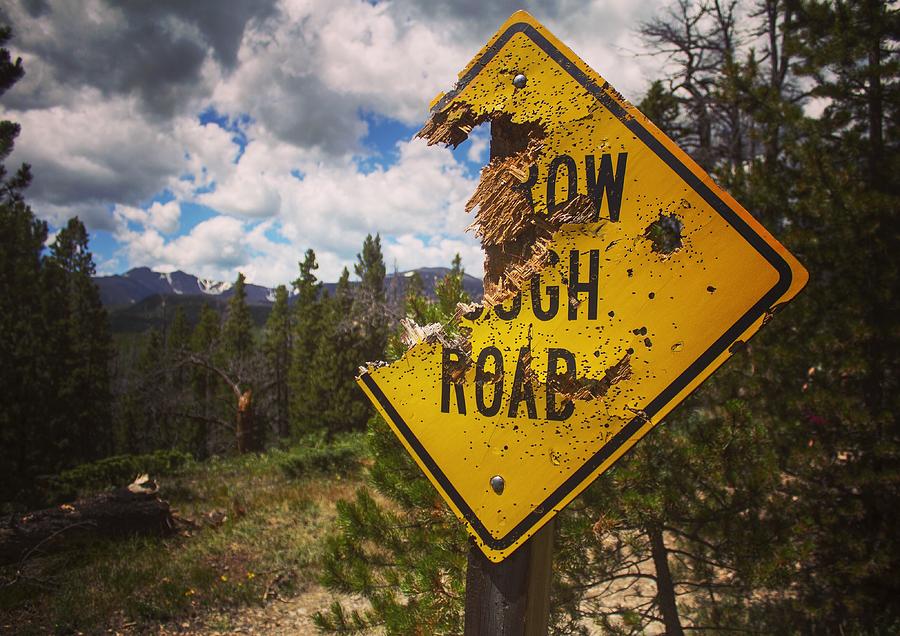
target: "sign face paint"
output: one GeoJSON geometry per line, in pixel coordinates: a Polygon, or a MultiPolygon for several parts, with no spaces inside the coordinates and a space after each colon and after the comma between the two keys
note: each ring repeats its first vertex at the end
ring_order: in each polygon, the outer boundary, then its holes
{"type": "Polygon", "coordinates": [[[488,255],[488,290],[504,301],[472,311],[458,322],[465,339],[423,338],[390,366],[371,367],[359,377],[360,385],[490,560],[503,560],[617,460],[717,368],[783,304],[798,294],[809,276],[801,264],[678,147],[529,14],[514,13],[461,74],[455,90],[433,101],[431,120],[420,134],[433,142],[458,144],[479,121],[493,122],[492,161],[482,172],[476,224],[488,255]],[[530,246],[510,259],[506,246],[526,244],[530,246]],[[522,138],[500,138],[505,131],[522,138]]]}

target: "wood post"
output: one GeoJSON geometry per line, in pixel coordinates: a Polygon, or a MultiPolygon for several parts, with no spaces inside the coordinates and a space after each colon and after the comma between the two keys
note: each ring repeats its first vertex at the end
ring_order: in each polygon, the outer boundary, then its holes
{"type": "Polygon", "coordinates": [[[554,520],[552,520],[501,563],[491,563],[474,543],[470,544],[466,582],[465,625],[465,636],[544,636],[547,632],[549,613],[549,595],[552,570],[552,548],[554,520]]]}

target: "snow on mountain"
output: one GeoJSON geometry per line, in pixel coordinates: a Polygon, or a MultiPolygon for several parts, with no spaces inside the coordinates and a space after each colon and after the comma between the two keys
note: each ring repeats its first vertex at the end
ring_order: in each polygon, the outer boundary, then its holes
{"type": "Polygon", "coordinates": [[[228,291],[232,288],[233,284],[229,282],[221,282],[208,279],[197,279],[198,288],[199,288],[201,292],[205,294],[218,296],[228,291]]]}
{"type": "MultiPolygon", "coordinates": [[[[101,300],[106,307],[119,307],[133,305],[153,295],[207,296],[225,300],[233,296],[233,283],[200,278],[181,271],[165,272],[156,272],[146,267],[139,267],[119,275],[94,277],[100,292],[101,300]]],[[[409,278],[417,272],[422,280],[425,294],[433,296],[435,284],[450,271],[446,267],[435,267],[388,274],[386,278],[386,287],[389,295],[402,299],[409,278]]],[[[268,306],[274,303],[275,297],[274,289],[247,283],[245,287],[248,304],[268,306]]],[[[482,282],[468,273],[463,280],[464,289],[476,300],[482,296],[482,282]]],[[[334,293],[335,283],[324,283],[323,288],[330,293],[334,293]]],[[[292,300],[297,292],[291,287],[288,295],[292,300]]]]}

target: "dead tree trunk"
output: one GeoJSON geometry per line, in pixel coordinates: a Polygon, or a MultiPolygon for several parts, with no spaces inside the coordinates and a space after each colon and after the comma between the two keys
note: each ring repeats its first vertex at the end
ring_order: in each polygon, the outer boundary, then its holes
{"type": "Polygon", "coordinates": [[[254,408],[252,390],[248,389],[239,396],[236,420],[236,431],[238,452],[242,454],[248,452],[252,452],[261,450],[261,440],[254,416],[254,408]]]}
{"type": "Polygon", "coordinates": [[[52,508],[0,517],[0,564],[10,564],[23,560],[38,550],[53,549],[78,537],[90,536],[117,537],[136,535],[166,535],[174,530],[174,522],[168,502],[161,500],[158,496],[155,486],[148,486],[147,480],[142,483],[136,482],[130,486],[97,495],[52,508]]]}

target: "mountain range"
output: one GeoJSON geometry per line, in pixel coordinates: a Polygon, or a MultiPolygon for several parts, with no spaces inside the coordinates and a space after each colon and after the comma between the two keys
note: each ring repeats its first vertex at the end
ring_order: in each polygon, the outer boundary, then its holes
{"type": "MultiPolygon", "coordinates": [[[[221,312],[234,293],[233,283],[205,279],[180,271],[168,273],[154,271],[146,267],[138,267],[123,274],[94,277],[103,305],[108,308],[113,334],[142,333],[151,328],[164,329],[171,319],[175,308],[182,307],[189,324],[194,325],[198,321],[203,304],[209,304],[221,312]]],[[[434,298],[436,284],[451,271],[445,267],[432,267],[387,274],[386,287],[389,303],[400,303],[404,297],[408,280],[417,272],[422,279],[424,294],[434,298]]],[[[263,325],[274,302],[274,289],[247,283],[245,287],[247,301],[253,321],[259,326],[263,325]]],[[[473,300],[480,300],[483,290],[482,281],[466,273],[462,284],[473,300]]],[[[323,283],[323,291],[334,294],[337,283],[323,283]]]]}
{"type": "MultiPolygon", "coordinates": [[[[209,280],[180,271],[167,273],[154,271],[146,267],[137,267],[123,274],[95,277],[94,281],[99,289],[102,303],[110,310],[134,305],[153,296],[188,296],[205,297],[217,301],[228,300],[233,294],[233,283],[209,280]]],[[[425,294],[433,297],[436,283],[450,272],[447,267],[431,267],[388,274],[386,278],[386,287],[390,296],[403,297],[408,279],[417,272],[422,280],[425,294]]],[[[248,306],[268,306],[274,303],[274,289],[249,283],[245,286],[248,306]]],[[[482,281],[465,273],[463,283],[465,289],[474,300],[482,296],[482,281]]],[[[324,283],[323,288],[331,294],[337,283],[324,283]]]]}

